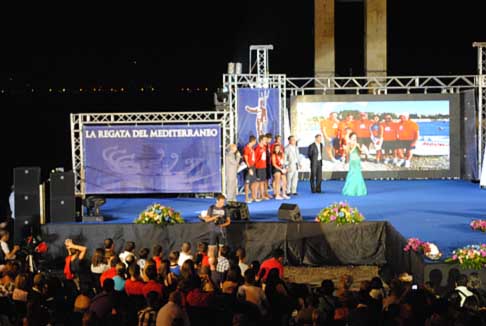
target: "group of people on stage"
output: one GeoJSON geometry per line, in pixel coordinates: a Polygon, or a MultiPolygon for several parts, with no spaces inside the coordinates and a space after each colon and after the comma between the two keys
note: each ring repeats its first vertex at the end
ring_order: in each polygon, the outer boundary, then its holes
{"type": "MultiPolygon", "coordinates": [[[[289,199],[291,195],[297,195],[298,171],[300,165],[299,156],[299,152],[296,143],[296,139],[292,136],[288,137],[289,144],[284,148],[281,140],[281,136],[276,135],[272,143],[272,134],[268,133],[257,138],[251,135],[248,142],[243,149],[243,161],[246,167],[244,180],[245,202],[247,203],[258,202],[274,198],[278,200],[289,199]],[[273,197],[269,192],[270,185],[273,190],[273,197]]],[[[238,151],[236,145],[232,144],[226,158],[226,176],[227,194],[228,200],[235,200],[236,196],[236,174],[232,174],[237,170],[241,156],[238,151]]]]}
{"type": "Polygon", "coordinates": [[[364,112],[360,112],[357,119],[351,114],[347,114],[343,120],[339,120],[337,112],[331,112],[327,118],[320,121],[320,129],[324,138],[325,148],[327,156],[326,159],[333,162],[344,160],[346,142],[351,133],[355,133],[363,156],[367,159],[370,151],[373,147],[376,153],[375,162],[380,163],[382,162],[386,164],[391,163],[399,167],[403,166],[407,168],[411,167],[411,160],[416,143],[419,138],[419,129],[418,124],[410,119],[408,113],[400,113],[398,122],[393,120],[391,113],[385,113],[382,121],[379,115],[374,115],[371,121],[368,118],[368,114],[364,112]]]}

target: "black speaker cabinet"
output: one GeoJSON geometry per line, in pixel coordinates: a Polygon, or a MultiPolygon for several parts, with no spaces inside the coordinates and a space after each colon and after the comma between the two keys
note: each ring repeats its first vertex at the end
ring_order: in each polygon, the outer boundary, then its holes
{"type": "Polygon", "coordinates": [[[40,180],[40,167],[18,167],[14,169],[14,198],[15,216],[40,216],[39,188],[40,180]]]}
{"type": "Polygon", "coordinates": [[[70,222],[75,221],[75,207],[74,180],[74,174],[71,170],[67,172],[55,172],[50,174],[50,214],[51,222],[70,222]]]}
{"type": "Polygon", "coordinates": [[[40,233],[40,225],[39,216],[22,216],[16,215],[14,222],[14,244],[25,244],[26,237],[33,236],[38,236],[40,233]]]}
{"type": "Polygon", "coordinates": [[[247,204],[243,202],[229,201],[227,203],[227,208],[229,212],[230,217],[232,221],[246,220],[246,221],[250,219],[249,214],[249,210],[247,204]]]}
{"type": "Polygon", "coordinates": [[[282,220],[285,220],[293,222],[298,222],[303,221],[300,210],[300,208],[295,204],[282,203],[278,211],[278,218],[282,220]]]}

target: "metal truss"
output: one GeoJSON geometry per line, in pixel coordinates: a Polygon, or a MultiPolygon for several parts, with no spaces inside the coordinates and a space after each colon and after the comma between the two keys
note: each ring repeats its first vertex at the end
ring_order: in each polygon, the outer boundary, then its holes
{"type": "Polygon", "coordinates": [[[486,74],[486,42],[475,42],[472,46],[477,48],[477,58],[478,80],[477,104],[478,108],[478,153],[479,175],[481,175],[484,146],[486,145],[486,74]]]}
{"type": "MultiPolygon", "coordinates": [[[[85,197],[84,152],[82,137],[83,129],[85,125],[126,125],[149,124],[164,124],[191,123],[195,124],[202,123],[216,123],[221,125],[223,137],[222,142],[222,171],[224,171],[224,164],[227,145],[231,143],[234,138],[234,129],[233,112],[225,111],[212,111],[210,112],[203,111],[199,112],[156,112],[134,113],[91,113],[71,114],[71,145],[73,170],[75,178],[75,195],[85,197]]],[[[225,186],[224,173],[222,173],[223,177],[222,182],[223,192],[225,192],[225,186]]]]}
{"type": "Polygon", "coordinates": [[[413,76],[353,77],[330,77],[308,78],[287,78],[287,90],[291,96],[302,95],[310,93],[322,92],[324,95],[327,91],[332,92],[341,90],[344,91],[354,91],[358,94],[370,93],[374,94],[401,93],[426,93],[431,92],[454,93],[464,89],[469,89],[477,87],[478,83],[477,76],[473,75],[466,75],[462,76],[413,76]]]}
{"type": "MultiPolygon", "coordinates": [[[[239,88],[275,88],[279,90],[279,106],[282,111],[286,106],[287,96],[286,83],[286,75],[282,74],[269,74],[262,78],[257,74],[223,74],[223,85],[228,91],[228,102],[227,111],[232,112],[233,116],[234,135],[233,142],[237,144],[237,139],[238,117],[236,113],[238,109],[237,96],[237,92],[239,88]]],[[[279,134],[283,136],[284,115],[280,113],[279,130],[279,134]]]]}
{"type": "MultiPolygon", "coordinates": [[[[249,52],[249,74],[255,73],[256,69],[257,80],[261,81],[261,79],[267,77],[269,73],[269,64],[268,51],[273,49],[273,45],[251,45],[249,52]],[[252,54],[256,54],[253,56],[252,54]]],[[[261,87],[263,86],[258,86],[261,87]]]]}

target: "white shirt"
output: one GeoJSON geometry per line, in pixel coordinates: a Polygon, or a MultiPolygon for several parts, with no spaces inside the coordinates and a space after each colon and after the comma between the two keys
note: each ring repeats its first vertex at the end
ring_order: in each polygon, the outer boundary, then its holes
{"type": "Polygon", "coordinates": [[[180,252],[178,263],[179,266],[183,266],[182,265],[185,261],[191,259],[189,260],[193,260],[193,256],[185,253],[184,252],[180,252]]]}
{"type": "Polygon", "coordinates": [[[244,276],[245,271],[250,267],[246,264],[242,262],[239,262],[239,266],[241,271],[241,275],[244,276]]]}
{"type": "Polygon", "coordinates": [[[119,256],[120,260],[126,265],[127,265],[126,260],[126,258],[130,255],[134,256],[136,258],[134,254],[133,253],[128,251],[125,251],[119,254],[119,256]]]}
{"type": "Polygon", "coordinates": [[[315,142],[317,149],[318,153],[318,157],[317,160],[322,160],[321,149],[320,143],[315,142]]]}
{"type": "Polygon", "coordinates": [[[15,198],[14,191],[12,191],[9,196],[9,204],[11,212],[11,216],[14,220],[15,216],[15,198]]]}

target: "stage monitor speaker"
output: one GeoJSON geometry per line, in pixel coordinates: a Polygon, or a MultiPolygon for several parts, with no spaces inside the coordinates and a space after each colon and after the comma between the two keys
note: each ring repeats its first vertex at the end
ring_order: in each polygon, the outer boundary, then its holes
{"type": "Polygon", "coordinates": [[[284,220],[295,222],[299,222],[303,221],[301,214],[300,209],[297,204],[294,204],[282,203],[278,211],[278,217],[279,219],[284,220]]]}
{"type": "Polygon", "coordinates": [[[50,174],[50,214],[51,222],[70,222],[75,221],[75,207],[74,180],[74,174],[71,170],[67,172],[55,172],[50,174]]]}
{"type": "Polygon", "coordinates": [[[227,208],[229,212],[230,217],[232,221],[247,221],[250,219],[249,216],[249,210],[247,204],[244,202],[228,201],[227,204],[227,208]]]}
{"type": "Polygon", "coordinates": [[[39,183],[40,184],[40,167],[18,167],[14,169],[14,198],[15,216],[36,216],[38,219],[40,215],[39,183]]]}

